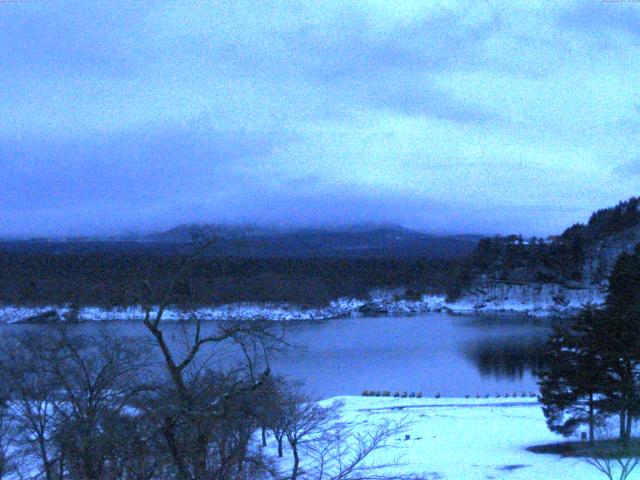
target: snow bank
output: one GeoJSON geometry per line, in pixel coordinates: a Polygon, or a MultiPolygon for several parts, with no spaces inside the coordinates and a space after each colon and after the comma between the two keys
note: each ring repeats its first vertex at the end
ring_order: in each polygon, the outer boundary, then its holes
{"type": "MultiPolygon", "coordinates": [[[[201,308],[194,311],[186,311],[174,308],[167,309],[162,316],[166,320],[188,319],[196,316],[203,320],[253,320],[266,319],[276,321],[314,320],[336,318],[350,314],[350,310],[340,306],[332,306],[322,309],[303,309],[284,304],[231,304],[214,307],[201,308]]],[[[144,318],[144,309],[138,305],[133,307],[108,309],[97,307],[86,307],[79,310],[78,321],[97,321],[138,320],[144,318]]],[[[69,311],[68,307],[47,306],[34,308],[29,307],[1,306],[0,311],[0,322],[10,323],[28,321],[32,317],[55,309],[61,318],[69,311]]]]}
{"type": "MultiPolygon", "coordinates": [[[[303,308],[283,303],[275,304],[237,303],[199,309],[195,312],[188,312],[173,308],[166,310],[164,318],[168,320],[183,319],[193,315],[209,320],[250,320],[265,319],[277,321],[287,321],[332,319],[354,315],[408,315],[429,312],[447,312],[465,314],[500,312],[510,312],[538,316],[547,316],[572,312],[589,303],[602,304],[606,294],[596,289],[570,289],[554,284],[506,285],[497,284],[490,287],[472,289],[456,302],[447,302],[443,295],[423,295],[418,298],[407,298],[406,290],[375,290],[369,293],[369,299],[339,298],[323,308],[303,308]]],[[[129,320],[143,318],[144,312],[140,306],[109,309],[95,307],[81,308],[78,316],[79,320],[129,320]]],[[[69,311],[68,307],[47,306],[34,308],[30,307],[0,306],[0,321],[8,323],[22,321],[53,309],[62,317],[69,311]]]]}

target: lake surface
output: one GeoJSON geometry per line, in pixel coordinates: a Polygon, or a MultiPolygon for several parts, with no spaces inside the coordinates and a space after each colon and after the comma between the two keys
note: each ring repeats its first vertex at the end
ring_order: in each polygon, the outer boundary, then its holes
{"type": "Polygon", "coordinates": [[[304,350],[291,352],[275,362],[274,370],[291,376],[304,378],[309,391],[320,397],[344,394],[359,394],[364,390],[420,391],[427,395],[458,396],[533,392],[538,390],[533,372],[542,362],[542,347],[550,331],[548,324],[534,324],[532,319],[499,317],[459,316],[437,313],[408,317],[349,318],[296,326],[290,331],[297,342],[307,346],[304,350]]]}
{"type": "MultiPolygon", "coordinates": [[[[338,395],[359,394],[364,390],[379,390],[421,392],[428,397],[438,393],[444,396],[508,395],[537,392],[536,378],[532,373],[543,363],[542,346],[550,331],[548,322],[524,317],[455,315],[443,313],[429,313],[407,317],[360,317],[308,322],[292,322],[287,324],[288,340],[299,347],[272,359],[272,371],[305,382],[305,390],[315,398],[324,398],[338,395]]],[[[76,328],[92,331],[103,329],[121,332],[140,341],[148,341],[148,334],[140,322],[97,322],[81,324],[76,328]]],[[[168,337],[176,344],[180,343],[181,331],[178,325],[166,322],[168,337]]],[[[39,326],[3,325],[0,330],[1,334],[39,326]]]]}

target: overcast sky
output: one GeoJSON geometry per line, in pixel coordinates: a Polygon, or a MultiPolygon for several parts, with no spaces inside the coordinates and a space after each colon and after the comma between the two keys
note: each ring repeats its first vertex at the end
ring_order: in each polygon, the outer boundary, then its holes
{"type": "Polygon", "coordinates": [[[102,234],[167,228],[183,222],[217,222],[292,225],[317,225],[392,222],[431,232],[517,233],[543,235],[559,232],[574,222],[587,220],[590,212],[640,193],[640,3],[520,1],[286,1],[30,0],[0,3],[0,236],[102,234]]]}

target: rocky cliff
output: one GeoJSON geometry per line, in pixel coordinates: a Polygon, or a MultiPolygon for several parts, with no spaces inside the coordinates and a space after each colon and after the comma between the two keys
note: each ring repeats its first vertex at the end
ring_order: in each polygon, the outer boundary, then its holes
{"type": "Polygon", "coordinates": [[[575,224],[560,235],[543,240],[537,239],[524,240],[521,236],[497,237],[481,240],[476,251],[469,261],[467,269],[467,284],[452,303],[465,305],[476,310],[512,310],[532,312],[551,312],[574,309],[588,303],[598,304],[604,302],[607,293],[608,279],[621,253],[630,253],[640,242],[640,198],[632,198],[613,207],[600,210],[594,213],[587,224],[575,224]]]}
{"type": "Polygon", "coordinates": [[[513,284],[493,282],[478,284],[467,291],[458,300],[446,306],[451,310],[457,312],[473,311],[478,312],[494,312],[498,311],[519,312],[535,316],[542,316],[558,314],[574,311],[588,304],[598,305],[603,303],[606,297],[606,289],[596,285],[588,287],[571,286],[554,283],[541,283],[513,284]]]}
{"type": "Polygon", "coordinates": [[[630,253],[640,242],[640,224],[630,228],[610,235],[589,245],[585,250],[585,260],[582,271],[582,282],[585,287],[590,287],[594,285],[605,285],[618,257],[623,253],[630,253]]]}

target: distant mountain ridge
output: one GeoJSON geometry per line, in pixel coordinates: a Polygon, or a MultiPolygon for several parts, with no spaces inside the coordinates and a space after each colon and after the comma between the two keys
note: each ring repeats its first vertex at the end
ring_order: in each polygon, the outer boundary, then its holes
{"type": "Polygon", "coordinates": [[[178,226],[167,231],[147,236],[146,240],[160,242],[188,243],[199,237],[213,239],[212,251],[235,256],[258,257],[342,257],[392,256],[401,257],[453,258],[471,253],[482,236],[463,235],[439,236],[416,231],[394,224],[364,224],[341,227],[323,227],[290,229],[248,226],[198,225],[191,224],[178,226]]]}
{"type": "Polygon", "coordinates": [[[397,224],[387,223],[367,223],[333,227],[283,227],[277,226],[235,225],[197,223],[179,225],[168,230],[154,233],[143,236],[141,240],[187,242],[192,241],[194,236],[220,237],[226,239],[249,238],[259,236],[276,236],[302,234],[342,234],[367,233],[381,231],[404,233],[411,233],[433,237],[438,237],[438,235],[429,234],[407,228],[397,224]]]}
{"type": "Polygon", "coordinates": [[[416,231],[394,224],[364,224],[341,227],[292,228],[270,227],[248,225],[184,224],[165,231],[133,238],[129,236],[121,238],[95,239],[88,238],[59,241],[42,239],[31,241],[0,242],[0,249],[17,252],[38,252],[59,254],[72,253],[76,254],[100,252],[119,254],[126,253],[185,254],[192,252],[197,240],[212,240],[207,254],[216,257],[257,258],[403,258],[448,259],[459,258],[472,252],[482,237],[478,235],[459,235],[441,236],[416,231]]]}

